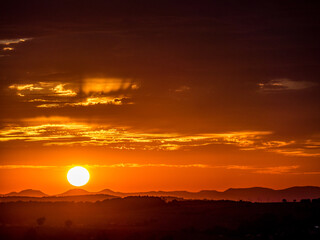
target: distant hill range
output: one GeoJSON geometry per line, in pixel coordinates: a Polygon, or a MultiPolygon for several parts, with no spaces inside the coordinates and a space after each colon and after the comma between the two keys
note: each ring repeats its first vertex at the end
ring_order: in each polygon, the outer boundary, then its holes
{"type": "Polygon", "coordinates": [[[308,186],[302,186],[300,187],[293,187],[280,190],[276,190],[268,188],[257,187],[249,188],[232,188],[221,192],[213,190],[203,190],[198,192],[178,191],[161,191],[139,192],[129,193],[117,192],[107,189],[97,192],[90,192],[83,189],[72,189],[60,194],[50,196],[38,190],[27,189],[20,192],[13,192],[2,195],[0,201],[20,200],[63,201],[95,201],[114,198],[132,196],[153,196],[165,198],[169,200],[175,199],[180,200],[180,199],[221,200],[230,200],[239,201],[239,200],[255,202],[281,202],[284,198],[288,201],[299,201],[302,199],[311,199],[320,198],[320,187],[308,186]]]}
{"type": "Polygon", "coordinates": [[[168,196],[186,199],[202,199],[215,200],[231,200],[240,201],[238,200],[257,202],[279,202],[285,199],[288,201],[299,201],[302,199],[312,199],[320,197],[320,187],[306,186],[301,187],[293,187],[280,190],[276,190],[268,188],[257,187],[249,188],[231,188],[225,191],[221,192],[213,190],[203,190],[198,192],[178,191],[155,191],[145,192],[127,193],[115,192],[111,190],[107,189],[98,192],[104,194],[109,194],[115,196],[121,197],[132,196],[157,196],[159,197],[168,196]]]}
{"type": "Polygon", "coordinates": [[[19,192],[11,192],[7,194],[3,195],[5,196],[9,196],[13,197],[16,196],[14,197],[20,196],[37,197],[43,197],[48,196],[48,195],[39,190],[25,189],[27,190],[23,190],[19,192]]]}
{"type": "Polygon", "coordinates": [[[5,202],[26,201],[49,202],[64,202],[68,201],[79,202],[91,202],[102,201],[108,199],[118,198],[117,196],[113,196],[106,194],[91,193],[85,190],[81,189],[73,189],[61,194],[55,195],[48,195],[38,190],[27,189],[19,192],[13,192],[6,194],[0,196],[0,202],[5,202]]]}
{"type": "MultiPolygon", "coordinates": [[[[55,195],[57,196],[61,196],[59,197],[64,196],[62,197],[71,196],[76,196],[91,195],[99,194],[100,193],[88,192],[87,190],[81,189],[71,189],[63,193],[55,195]]],[[[102,192],[101,194],[103,194],[102,192]]]]}

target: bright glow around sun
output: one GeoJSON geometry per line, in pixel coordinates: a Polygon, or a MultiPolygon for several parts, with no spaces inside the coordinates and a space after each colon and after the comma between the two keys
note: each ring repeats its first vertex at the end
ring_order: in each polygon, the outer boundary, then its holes
{"type": "Polygon", "coordinates": [[[84,168],[80,166],[77,166],[72,168],[68,171],[67,178],[70,184],[77,187],[85,185],[89,181],[90,175],[87,169],[84,168]]]}

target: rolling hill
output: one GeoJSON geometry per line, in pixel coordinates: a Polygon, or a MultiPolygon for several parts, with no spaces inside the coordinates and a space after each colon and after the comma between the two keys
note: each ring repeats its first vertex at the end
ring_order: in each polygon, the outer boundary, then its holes
{"type": "Polygon", "coordinates": [[[52,195],[50,196],[38,190],[27,189],[20,192],[13,192],[2,195],[2,198],[18,198],[22,199],[22,197],[27,198],[42,198],[45,200],[56,200],[77,201],[81,199],[85,201],[101,200],[111,198],[133,196],[151,196],[178,199],[197,199],[201,200],[205,199],[210,200],[230,200],[239,201],[239,200],[255,202],[281,202],[284,198],[288,201],[299,201],[302,199],[311,199],[320,198],[320,187],[310,186],[297,186],[294,187],[278,190],[267,188],[258,187],[246,188],[231,188],[221,192],[213,190],[203,190],[198,192],[180,191],[160,191],[138,192],[133,192],[129,193],[113,191],[109,189],[105,189],[98,192],[92,192],[82,189],[72,189],[60,194],[52,195]]]}

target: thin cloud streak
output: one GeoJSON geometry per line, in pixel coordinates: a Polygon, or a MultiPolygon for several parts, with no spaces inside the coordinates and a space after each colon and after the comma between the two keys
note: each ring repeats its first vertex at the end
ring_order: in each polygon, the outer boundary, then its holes
{"type": "Polygon", "coordinates": [[[174,133],[149,133],[136,131],[123,127],[104,126],[84,123],[85,122],[72,122],[71,119],[65,118],[54,117],[52,118],[40,118],[27,120],[17,125],[8,125],[0,130],[0,142],[21,141],[27,143],[38,142],[45,146],[99,146],[108,147],[114,149],[120,149],[133,150],[137,149],[144,150],[164,150],[169,151],[181,149],[183,150],[212,145],[222,144],[223,145],[233,145],[244,151],[260,150],[293,156],[299,156],[316,157],[320,155],[320,148],[319,143],[315,138],[314,140],[296,141],[270,140],[273,134],[271,131],[250,131],[219,133],[202,133],[189,135],[174,133]]]}
{"type": "Polygon", "coordinates": [[[25,84],[14,84],[9,86],[9,89],[16,90],[16,94],[19,96],[24,97],[24,96],[29,97],[33,100],[39,98],[39,96],[48,97],[53,97],[51,96],[60,97],[72,97],[77,95],[78,94],[74,90],[70,88],[66,89],[65,86],[69,84],[57,82],[37,82],[39,83],[25,84]],[[34,98],[35,95],[38,98],[34,98]]]}
{"type": "Polygon", "coordinates": [[[284,78],[280,78],[282,79],[274,79],[264,83],[259,83],[258,85],[261,91],[266,92],[276,92],[292,90],[300,90],[308,88],[316,85],[315,83],[306,81],[294,81],[290,79],[284,78]]]}
{"type": "Polygon", "coordinates": [[[58,166],[49,166],[33,165],[0,165],[0,169],[42,169],[55,168],[58,166]]]}
{"type": "Polygon", "coordinates": [[[229,165],[231,166],[226,166],[227,169],[246,170],[252,171],[256,173],[267,174],[280,174],[287,173],[291,172],[291,171],[299,168],[300,167],[299,165],[287,166],[266,167],[259,167],[249,166],[233,165],[229,165]]]}
{"type": "Polygon", "coordinates": [[[17,39],[1,39],[0,42],[0,46],[3,45],[2,50],[3,51],[7,52],[15,50],[15,46],[18,44],[31,40],[33,38],[19,38],[17,39]]]}
{"type": "Polygon", "coordinates": [[[32,40],[32,38],[18,38],[16,39],[1,39],[0,42],[1,45],[8,45],[20,43],[30,40],[32,40]]]}
{"type": "MultiPolygon", "coordinates": [[[[320,172],[314,171],[307,171],[299,172],[300,165],[279,166],[275,166],[269,167],[268,166],[262,167],[243,165],[223,165],[217,166],[206,164],[194,163],[196,164],[172,164],[152,163],[148,164],[130,163],[118,163],[114,164],[100,164],[80,165],[89,169],[102,168],[183,168],[189,168],[212,169],[223,169],[229,171],[245,171],[250,172],[254,174],[277,174],[314,175],[320,174],[320,172]]],[[[23,165],[0,165],[0,169],[42,169],[61,168],[65,169],[71,168],[78,165],[53,166],[23,165]]]]}
{"type": "Polygon", "coordinates": [[[5,142],[19,140],[26,142],[42,142],[45,146],[56,145],[105,146],[118,149],[132,149],[155,150],[176,150],[180,148],[201,146],[209,144],[231,144],[240,147],[252,147],[266,135],[270,135],[272,132],[264,131],[217,133],[186,135],[174,133],[145,133],[137,132],[124,128],[116,128],[91,125],[80,123],[67,122],[65,123],[58,122],[27,126],[8,126],[0,130],[0,142],[5,142]]]}

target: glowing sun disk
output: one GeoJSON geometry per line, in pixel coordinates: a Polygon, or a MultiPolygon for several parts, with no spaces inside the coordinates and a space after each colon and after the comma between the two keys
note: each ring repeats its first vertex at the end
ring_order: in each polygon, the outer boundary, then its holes
{"type": "Polygon", "coordinates": [[[80,166],[77,166],[72,168],[68,171],[67,178],[70,184],[74,186],[81,186],[85,185],[89,181],[90,175],[87,169],[84,168],[80,166]]]}

